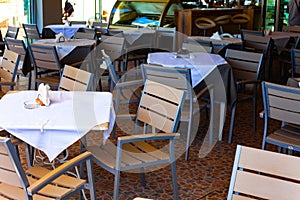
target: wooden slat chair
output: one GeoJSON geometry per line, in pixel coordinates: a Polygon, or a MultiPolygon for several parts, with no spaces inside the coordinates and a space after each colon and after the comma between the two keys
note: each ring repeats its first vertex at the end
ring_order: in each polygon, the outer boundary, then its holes
{"type": "MultiPolygon", "coordinates": [[[[21,56],[20,59],[19,67],[17,71],[17,75],[21,75],[24,76],[23,71],[22,73],[22,68],[24,61],[26,55],[27,49],[23,40],[8,38],[6,38],[4,39],[7,49],[17,53],[21,56]]],[[[28,90],[32,89],[31,88],[31,81],[32,75],[31,70],[28,75],[28,90]]]]}
{"type": "Polygon", "coordinates": [[[292,78],[297,77],[299,77],[300,73],[300,49],[298,49],[292,48],[291,51],[291,67],[292,65],[291,76],[292,78]]]}
{"type": "Polygon", "coordinates": [[[115,71],[115,67],[112,62],[110,56],[106,53],[105,49],[101,51],[103,58],[103,60],[109,72],[109,74],[111,81],[111,86],[110,90],[111,92],[115,91],[116,92],[115,105],[114,107],[117,114],[117,118],[119,119],[126,118],[124,119],[128,118],[124,116],[121,116],[118,112],[120,104],[127,104],[133,102],[139,102],[140,98],[140,94],[137,94],[136,89],[142,86],[143,86],[144,82],[141,78],[135,78],[135,80],[126,80],[126,76],[129,75],[135,75],[133,76],[140,74],[141,77],[141,71],[139,70],[135,70],[127,72],[125,76],[120,78],[119,74],[115,71]],[[134,98],[131,98],[133,94],[134,98]]]}
{"type": "MultiPolygon", "coordinates": [[[[182,110],[180,121],[184,122],[188,124],[187,128],[186,137],[186,149],[185,159],[188,160],[189,154],[189,148],[195,136],[192,132],[194,114],[199,113],[200,110],[207,109],[209,105],[211,108],[210,121],[212,126],[213,120],[213,105],[208,103],[211,101],[205,102],[200,101],[200,98],[209,91],[210,94],[213,94],[213,89],[212,84],[202,90],[198,94],[194,94],[192,86],[191,74],[190,69],[186,68],[173,68],[165,67],[157,65],[149,64],[143,64],[141,67],[144,81],[150,80],[153,81],[158,82],[162,84],[167,85],[186,92],[186,98],[184,106],[182,110]]],[[[210,131],[210,141],[212,144],[212,134],[210,131]]],[[[213,102],[213,95],[211,95],[212,99],[213,102]]],[[[210,125],[210,130],[213,128],[210,125]]]]}
{"type": "Polygon", "coordinates": [[[232,111],[232,115],[231,119],[228,143],[232,143],[232,137],[235,120],[235,115],[237,103],[248,100],[253,100],[253,129],[256,130],[257,101],[257,88],[261,82],[261,76],[263,68],[264,54],[260,53],[244,51],[239,50],[227,49],[225,57],[226,60],[233,69],[233,74],[235,79],[238,97],[237,100],[233,106],[232,111]],[[250,93],[246,91],[246,86],[252,86],[250,93]]]}
{"type": "MultiPolygon", "coordinates": [[[[100,50],[104,50],[105,52],[110,58],[113,63],[113,64],[117,69],[117,73],[121,73],[121,67],[123,70],[125,62],[125,52],[126,54],[125,45],[125,37],[123,36],[111,36],[103,35],[101,38],[101,42],[98,47],[100,50]]],[[[112,90],[114,85],[113,82],[112,77],[108,77],[110,78],[110,90],[112,90]]]]}
{"type": "Polygon", "coordinates": [[[58,89],[58,90],[71,91],[87,91],[90,87],[91,81],[93,78],[93,74],[83,70],[73,67],[69,65],[65,65],[64,68],[60,81],[60,83],[58,89]]]}
{"type": "Polygon", "coordinates": [[[88,151],[92,152],[95,157],[95,161],[102,167],[115,175],[114,190],[113,200],[117,200],[118,198],[120,172],[126,171],[133,172],[138,172],[142,174],[142,182],[145,187],[145,179],[144,172],[151,169],[147,167],[150,167],[163,164],[170,164],[172,169],[172,176],[174,195],[174,199],[179,199],[178,194],[174,146],[174,140],[179,138],[180,133],[176,133],[180,117],[180,112],[184,98],[184,92],[171,87],[166,86],[162,84],[147,80],[146,82],[138,109],[137,116],[137,124],[143,123],[145,128],[149,125],[160,131],[156,133],[132,134],[134,135],[122,136],[118,137],[116,146],[112,143],[108,143],[102,146],[87,147],[88,151]],[[150,144],[146,141],[158,142],[163,140],[169,141],[168,146],[164,151],[153,146],[155,143],[150,144]]]}
{"type": "Polygon", "coordinates": [[[14,90],[14,88],[16,85],[16,79],[17,71],[19,64],[20,59],[20,55],[10,50],[6,50],[4,53],[2,60],[2,62],[0,68],[0,87],[2,90],[1,86],[8,86],[9,88],[9,90],[14,90]]]}
{"type": "Polygon", "coordinates": [[[274,40],[270,37],[265,37],[261,35],[250,34],[244,31],[243,36],[243,50],[256,52],[265,54],[264,59],[265,59],[263,67],[263,72],[262,76],[263,80],[270,80],[270,76],[273,62],[274,50],[274,40]]]}
{"type": "Polygon", "coordinates": [[[156,49],[159,51],[166,51],[173,52],[177,50],[177,36],[176,29],[175,27],[171,28],[161,27],[157,27],[156,32],[156,49]]]}
{"type": "Polygon", "coordinates": [[[24,171],[11,141],[7,138],[0,137],[0,156],[1,160],[0,165],[0,193],[4,199],[29,199],[66,199],[75,194],[80,193],[82,189],[89,189],[90,195],[90,199],[95,199],[95,193],[92,166],[92,159],[93,157],[91,153],[87,152],[81,154],[60,166],[54,170],[50,170],[37,166],[30,168],[26,171],[24,171]],[[64,174],[76,166],[86,163],[87,175],[88,181],[84,179],[80,179],[66,175],[64,174]]]}
{"type": "Polygon", "coordinates": [[[34,42],[36,40],[38,40],[42,38],[42,35],[39,30],[37,26],[37,24],[25,24],[23,23],[22,25],[23,27],[26,39],[26,40],[28,44],[34,42]]]}
{"type": "Polygon", "coordinates": [[[19,27],[9,26],[8,26],[5,36],[5,38],[8,38],[17,39],[18,34],[19,30],[19,27]]]}
{"type": "Polygon", "coordinates": [[[300,173],[299,168],[300,162],[300,158],[295,156],[287,155],[269,151],[238,145],[236,151],[235,157],[227,200],[240,200],[263,199],[297,200],[300,196],[300,173]]]}
{"type": "Polygon", "coordinates": [[[61,65],[55,46],[46,46],[34,44],[30,44],[32,45],[28,45],[32,63],[33,63],[35,78],[34,76],[35,89],[37,89],[39,83],[46,83],[53,87],[53,88],[57,88],[60,82],[61,75],[62,73],[62,69],[61,65]]]}
{"type": "Polygon", "coordinates": [[[300,127],[299,129],[300,121],[300,89],[298,88],[271,83],[267,82],[263,82],[262,87],[264,107],[264,133],[263,138],[262,149],[265,149],[267,143],[275,145],[279,147],[279,152],[283,148],[285,150],[300,151],[300,127]],[[278,129],[273,132],[270,132],[269,127],[270,119],[278,120],[282,122],[282,126],[278,129]]]}

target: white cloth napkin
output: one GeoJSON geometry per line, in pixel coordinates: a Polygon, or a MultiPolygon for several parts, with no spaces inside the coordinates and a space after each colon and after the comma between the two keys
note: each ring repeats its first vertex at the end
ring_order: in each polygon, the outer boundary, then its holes
{"type": "Polygon", "coordinates": [[[209,38],[211,39],[218,40],[222,40],[222,38],[220,36],[218,32],[217,32],[213,33],[213,35],[209,38]]]}
{"type": "Polygon", "coordinates": [[[50,104],[50,98],[49,93],[50,87],[47,83],[46,86],[44,83],[40,83],[39,87],[38,88],[38,98],[42,101],[45,106],[49,106],[50,104]]]}

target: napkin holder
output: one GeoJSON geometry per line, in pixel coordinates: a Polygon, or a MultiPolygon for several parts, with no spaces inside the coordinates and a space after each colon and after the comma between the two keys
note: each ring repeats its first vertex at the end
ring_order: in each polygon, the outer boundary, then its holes
{"type": "Polygon", "coordinates": [[[38,97],[42,102],[45,106],[49,106],[50,104],[50,94],[49,96],[50,87],[47,83],[46,85],[43,83],[41,83],[38,88],[38,97]]]}
{"type": "Polygon", "coordinates": [[[222,39],[218,32],[217,32],[213,33],[213,34],[210,38],[210,39],[217,40],[222,40],[222,39]]]}
{"type": "Polygon", "coordinates": [[[56,43],[65,42],[67,40],[63,33],[58,33],[60,34],[56,34],[55,37],[55,41],[56,43]]]}
{"type": "Polygon", "coordinates": [[[188,49],[182,48],[178,50],[177,53],[176,58],[190,58],[190,53],[188,49]]]}

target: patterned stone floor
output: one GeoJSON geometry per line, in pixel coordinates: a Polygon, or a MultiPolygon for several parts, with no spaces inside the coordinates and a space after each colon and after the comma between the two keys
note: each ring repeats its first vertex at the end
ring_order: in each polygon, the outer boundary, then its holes
{"type": "MultiPolygon", "coordinates": [[[[263,120],[258,118],[257,121],[257,131],[252,131],[252,102],[239,103],[237,111],[232,145],[227,143],[229,130],[230,110],[228,111],[224,127],[222,141],[217,142],[210,153],[203,157],[199,158],[199,149],[204,146],[203,141],[208,125],[208,121],[202,112],[199,125],[194,124],[194,133],[197,133],[195,138],[190,148],[190,155],[188,161],[184,160],[184,152],[179,150],[181,153],[176,161],[178,185],[180,199],[192,200],[197,199],[205,199],[216,200],[225,199],[227,195],[236,146],[238,144],[259,148],[261,147],[262,136],[263,132],[263,120]]],[[[147,187],[142,187],[140,178],[138,174],[121,173],[119,194],[121,199],[132,199],[136,197],[141,197],[160,200],[173,199],[173,193],[171,177],[171,170],[169,165],[156,171],[146,173],[147,187]]],[[[107,200],[112,199],[114,179],[113,175],[95,164],[94,166],[94,173],[97,199],[107,200]]],[[[79,143],[75,143],[69,149],[71,155],[76,154],[79,148],[79,143]]],[[[271,129],[279,126],[279,122],[272,122],[271,129]]],[[[258,110],[262,110],[261,98],[259,101],[258,110]]],[[[185,131],[183,125],[180,131],[184,137],[185,131]]],[[[21,149],[22,161],[24,161],[24,150],[21,149]]],[[[181,140],[176,144],[182,149],[181,140]]],[[[267,145],[267,149],[273,149],[273,147],[267,145]]],[[[121,134],[119,129],[117,129],[117,134],[121,134]]],[[[23,83],[20,81],[21,87],[23,83]]]]}

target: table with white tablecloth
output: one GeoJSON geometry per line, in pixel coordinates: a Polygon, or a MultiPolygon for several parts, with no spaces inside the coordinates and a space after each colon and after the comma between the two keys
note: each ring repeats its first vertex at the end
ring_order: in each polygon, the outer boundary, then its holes
{"type": "Polygon", "coordinates": [[[108,92],[76,92],[54,91],[50,91],[50,96],[51,104],[48,106],[39,106],[32,109],[28,109],[24,107],[24,102],[32,101],[32,105],[37,97],[37,91],[22,91],[6,95],[0,100],[0,126],[14,136],[22,140],[31,146],[44,152],[48,157],[50,161],[57,157],[61,152],[83,137],[93,128],[103,124],[110,124],[104,128],[104,141],[108,138],[115,122],[115,115],[112,100],[112,94],[108,92]]]}
{"type": "Polygon", "coordinates": [[[43,35],[45,35],[44,39],[45,38],[49,37],[50,34],[53,38],[53,35],[61,33],[65,35],[68,38],[72,38],[74,36],[76,32],[83,28],[86,28],[86,25],[75,24],[70,26],[69,25],[61,24],[54,24],[52,25],[48,25],[43,28],[43,35]],[[49,31],[50,30],[54,33],[49,33],[49,31]]]}

